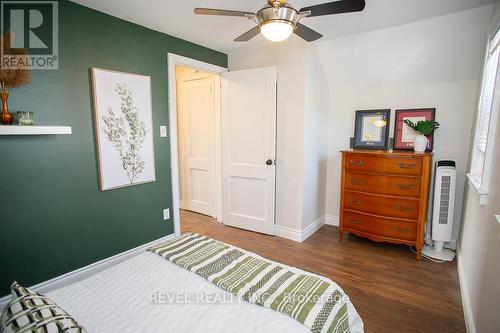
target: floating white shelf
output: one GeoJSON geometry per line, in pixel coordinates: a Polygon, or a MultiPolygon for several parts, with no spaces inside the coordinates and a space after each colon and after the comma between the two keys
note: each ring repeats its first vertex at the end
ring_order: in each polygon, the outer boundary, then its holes
{"type": "Polygon", "coordinates": [[[0,125],[0,135],[45,135],[68,134],[72,134],[72,126],[30,126],[8,125],[0,125]]]}

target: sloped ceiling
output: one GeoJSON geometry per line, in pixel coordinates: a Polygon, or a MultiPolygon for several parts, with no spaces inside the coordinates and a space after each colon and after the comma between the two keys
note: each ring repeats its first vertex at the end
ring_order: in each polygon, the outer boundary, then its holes
{"type": "MultiPolygon", "coordinates": [[[[234,43],[233,39],[254,26],[253,22],[247,19],[231,17],[199,16],[193,14],[193,8],[198,7],[207,7],[251,11],[255,12],[265,4],[266,0],[116,0],[74,0],[74,2],[152,29],[191,41],[220,51],[227,52],[233,48],[243,47],[246,43],[234,43]]],[[[363,12],[303,19],[303,23],[325,35],[322,40],[356,34],[404,24],[475,8],[497,2],[495,0],[366,0],[366,7],[363,12]]],[[[288,2],[296,8],[327,2],[328,0],[296,0],[288,2]]],[[[269,43],[260,36],[249,42],[250,44],[269,43]]]]}

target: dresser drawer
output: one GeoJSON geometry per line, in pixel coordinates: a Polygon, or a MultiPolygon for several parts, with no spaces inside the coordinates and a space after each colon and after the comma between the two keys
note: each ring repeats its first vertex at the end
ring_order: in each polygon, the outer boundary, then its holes
{"type": "Polygon", "coordinates": [[[372,214],[391,217],[417,220],[419,211],[419,200],[412,200],[392,197],[390,198],[346,191],[344,195],[344,207],[347,209],[355,210],[372,214]]]}
{"type": "Polygon", "coordinates": [[[344,211],[343,220],[344,218],[343,224],[345,228],[356,230],[379,236],[410,241],[415,241],[417,236],[417,231],[418,223],[395,220],[391,220],[369,216],[367,215],[359,214],[347,211],[344,211]]]}
{"type": "Polygon", "coordinates": [[[355,171],[369,172],[386,174],[405,175],[411,175],[420,176],[422,172],[422,160],[418,158],[389,157],[384,157],[368,156],[360,154],[345,154],[345,169],[355,171]]]}
{"type": "Polygon", "coordinates": [[[421,183],[420,177],[412,177],[392,176],[376,175],[364,174],[360,173],[346,172],[345,177],[345,188],[349,190],[360,191],[370,193],[411,197],[419,198],[421,183]]]}

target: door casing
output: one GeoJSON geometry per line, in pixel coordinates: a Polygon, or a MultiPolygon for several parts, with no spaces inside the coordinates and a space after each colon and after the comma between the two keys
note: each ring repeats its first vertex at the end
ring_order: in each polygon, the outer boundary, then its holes
{"type": "MultiPolygon", "coordinates": [[[[172,192],[172,210],[171,215],[174,220],[174,232],[176,236],[180,235],[180,194],[179,171],[178,140],[177,115],[177,93],[175,73],[175,66],[178,65],[184,66],[219,75],[227,70],[227,68],[222,67],[200,61],[172,53],[167,53],[168,101],[169,110],[174,110],[174,112],[168,112],[169,118],[170,160],[172,192]]],[[[216,106],[216,131],[220,134],[220,111],[220,107],[216,106]]],[[[217,209],[219,220],[222,215],[222,200],[219,200],[220,203],[217,209]]],[[[220,135],[216,139],[216,146],[221,147],[220,135]]],[[[221,174],[220,169],[220,159],[218,159],[218,171],[216,168],[216,174],[221,174]]],[[[216,188],[216,194],[222,198],[222,188],[218,192],[216,188]]],[[[222,184],[219,180],[217,184],[222,184]]]]}
{"type": "MultiPolygon", "coordinates": [[[[178,237],[181,233],[180,222],[180,193],[179,170],[178,138],[177,113],[177,92],[175,70],[176,65],[184,66],[221,76],[220,75],[229,69],[172,53],[167,53],[168,102],[169,110],[174,110],[174,112],[167,112],[169,119],[170,164],[171,170],[172,210],[171,215],[174,220],[174,234],[178,237]]],[[[222,173],[221,160],[222,162],[221,121],[220,104],[220,85],[216,85],[219,90],[216,94],[219,103],[216,107],[216,111],[215,128],[217,133],[216,138],[216,147],[219,155],[216,158],[216,171],[217,179],[216,194],[220,199],[216,208],[217,214],[217,219],[220,223],[223,213],[222,204],[223,200],[222,189],[222,181],[221,177],[222,173]]],[[[274,196],[274,215],[276,218],[276,204],[277,198],[274,196]]],[[[276,222],[274,217],[274,224],[276,222]]]]}

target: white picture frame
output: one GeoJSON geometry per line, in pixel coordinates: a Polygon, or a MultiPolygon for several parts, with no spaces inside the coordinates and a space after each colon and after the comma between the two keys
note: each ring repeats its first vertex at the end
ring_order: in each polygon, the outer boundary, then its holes
{"type": "MultiPolygon", "coordinates": [[[[401,142],[404,143],[409,143],[413,144],[415,137],[419,134],[416,132],[405,123],[403,123],[402,133],[401,142]]],[[[415,117],[404,117],[402,121],[409,120],[416,124],[420,121],[425,121],[427,117],[423,116],[419,116],[415,117]]]]}
{"type": "Polygon", "coordinates": [[[143,75],[92,67],[92,76],[94,121],[96,136],[96,142],[99,173],[99,183],[101,191],[104,191],[156,181],[153,131],[151,87],[151,77],[143,75]]]}
{"type": "Polygon", "coordinates": [[[373,142],[381,142],[382,136],[381,126],[377,124],[384,121],[384,115],[365,115],[362,120],[361,137],[361,141],[366,143],[373,142]]]}

